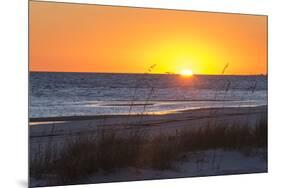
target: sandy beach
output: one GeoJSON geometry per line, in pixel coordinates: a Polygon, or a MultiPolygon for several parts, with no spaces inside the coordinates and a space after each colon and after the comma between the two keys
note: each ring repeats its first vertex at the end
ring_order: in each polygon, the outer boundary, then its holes
{"type": "Polygon", "coordinates": [[[67,185],[191,177],[253,173],[267,173],[268,123],[267,18],[264,14],[258,16],[186,11],[147,9],[132,7],[115,7],[97,5],[85,6],[68,3],[32,2],[30,6],[30,36],[28,85],[29,147],[29,187],[67,185]]]}
{"type": "Polygon", "coordinates": [[[256,123],[262,116],[267,114],[267,106],[261,106],[257,107],[224,108],[204,109],[200,109],[181,111],[167,114],[153,115],[119,115],[97,116],[81,116],[46,118],[32,118],[30,124],[30,133],[31,143],[37,143],[49,137],[60,138],[77,134],[87,134],[99,131],[113,131],[117,134],[119,132],[123,134],[137,130],[141,130],[151,134],[172,134],[183,129],[194,129],[203,127],[213,122],[226,126],[228,125],[237,124],[251,126],[255,125],[256,123]]]}
{"type": "MultiPolygon", "coordinates": [[[[254,130],[256,126],[267,114],[267,106],[261,106],[257,107],[224,108],[206,109],[198,109],[182,111],[167,114],[155,115],[121,115],[99,116],[70,117],[48,118],[44,118],[32,119],[30,123],[30,154],[30,159],[34,158],[38,153],[46,148],[50,147],[50,143],[61,151],[70,140],[74,140],[78,137],[86,138],[88,136],[109,135],[114,132],[114,136],[131,139],[134,133],[141,132],[145,139],[152,140],[158,137],[169,137],[178,136],[181,132],[198,133],[208,127],[246,126],[246,127],[254,130]]],[[[154,179],[159,179],[185,177],[204,176],[228,174],[253,173],[267,172],[266,148],[256,148],[248,150],[228,150],[217,148],[202,150],[195,150],[182,155],[182,158],[173,162],[173,168],[169,169],[156,169],[137,167],[132,167],[120,168],[114,172],[105,174],[101,171],[91,175],[86,176],[78,181],[78,183],[94,183],[154,179]],[[183,157],[187,155],[188,158],[183,157]]],[[[56,178],[39,178],[32,177],[32,186],[57,185],[58,183],[56,178]]],[[[114,155],[118,151],[112,150],[110,154],[114,155]]],[[[128,146],[136,147],[128,141],[128,146]]],[[[46,152],[43,156],[47,156],[46,152]]],[[[72,181],[69,183],[77,183],[72,181]]]]}

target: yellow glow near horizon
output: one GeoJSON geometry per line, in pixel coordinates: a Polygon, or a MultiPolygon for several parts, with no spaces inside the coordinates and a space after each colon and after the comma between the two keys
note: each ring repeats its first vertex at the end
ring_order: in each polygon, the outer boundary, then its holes
{"type": "Polygon", "coordinates": [[[179,73],[187,67],[197,74],[220,74],[225,65],[230,64],[225,74],[242,75],[267,74],[267,17],[263,16],[236,14],[229,14],[202,12],[120,7],[94,5],[29,1],[30,6],[29,27],[29,43],[30,71],[63,72],[99,72],[122,73],[144,73],[152,65],[158,65],[149,73],[179,73]]]}
{"type": "Polygon", "coordinates": [[[180,74],[182,76],[192,76],[193,75],[193,71],[189,69],[185,69],[181,71],[180,74]]]}

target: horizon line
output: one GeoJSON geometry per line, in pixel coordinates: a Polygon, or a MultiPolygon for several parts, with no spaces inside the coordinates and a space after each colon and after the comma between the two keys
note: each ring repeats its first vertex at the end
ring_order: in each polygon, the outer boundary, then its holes
{"type": "MultiPolygon", "coordinates": [[[[30,70],[27,72],[32,73],[77,73],[100,74],[143,74],[160,75],[181,75],[178,73],[145,73],[137,73],[131,72],[133,73],[119,72],[96,72],[78,71],[32,71],[30,70]]],[[[268,73],[264,74],[263,73],[255,74],[198,74],[194,73],[193,76],[268,76],[268,73]]]]}

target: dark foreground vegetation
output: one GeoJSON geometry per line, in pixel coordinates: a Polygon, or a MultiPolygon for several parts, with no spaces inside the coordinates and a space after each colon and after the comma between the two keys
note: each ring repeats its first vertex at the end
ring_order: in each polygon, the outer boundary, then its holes
{"type": "MultiPolygon", "coordinates": [[[[174,163],[182,160],[183,155],[188,157],[189,153],[197,151],[202,151],[212,149],[233,150],[242,152],[246,154],[250,154],[256,150],[261,149],[267,152],[267,117],[263,117],[255,126],[251,127],[244,125],[229,125],[225,126],[213,124],[191,131],[181,131],[172,136],[163,135],[151,137],[141,131],[137,131],[128,136],[123,137],[114,133],[107,133],[103,132],[96,135],[87,135],[73,137],[65,141],[65,145],[62,150],[56,147],[58,143],[50,141],[50,143],[39,151],[30,159],[30,175],[32,178],[45,179],[50,179],[50,184],[58,185],[59,184],[72,184],[79,183],[83,178],[91,176],[98,172],[107,174],[116,171],[117,169],[130,167],[139,168],[147,168],[161,170],[173,168],[174,163]],[[57,179],[52,184],[51,180],[57,179]]],[[[267,160],[267,155],[264,159],[267,160]]]]}

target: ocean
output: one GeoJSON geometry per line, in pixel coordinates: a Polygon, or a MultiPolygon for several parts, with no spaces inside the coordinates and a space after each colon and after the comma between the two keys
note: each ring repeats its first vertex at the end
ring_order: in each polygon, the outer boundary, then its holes
{"type": "Polygon", "coordinates": [[[254,76],[230,76],[194,75],[190,77],[186,77],[170,74],[124,74],[102,73],[71,73],[31,72],[29,78],[29,117],[47,117],[70,116],[122,114],[161,114],[175,112],[181,110],[204,108],[227,107],[242,107],[267,105],[267,76],[260,75],[254,76]]]}

